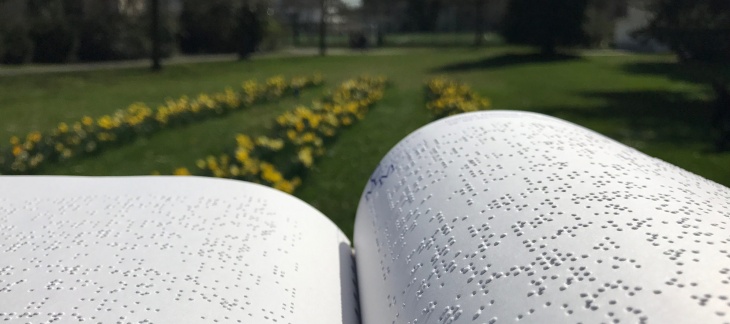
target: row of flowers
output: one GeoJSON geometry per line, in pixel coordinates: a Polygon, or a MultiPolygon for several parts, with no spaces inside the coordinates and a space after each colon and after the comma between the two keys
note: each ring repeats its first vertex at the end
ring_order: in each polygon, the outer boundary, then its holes
{"type": "Polygon", "coordinates": [[[480,96],[476,93],[466,84],[442,77],[437,77],[427,82],[426,87],[426,93],[427,107],[437,119],[461,113],[488,109],[491,105],[490,100],[480,96]]]}
{"type": "Polygon", "coordinates": [[[192,171],[187,168],[178,168],[173,172],[177,175],[196,175],[235,179],[258,183],[273,187],[285,192],[292,193],[301,183],[301,177],[305,175],[307,170],[311,169],[315,160],[325,154],[326,145],[334,139],[342,129],[364,118],[371,106],[382,98],[387,82],[385,77],[361,77],[344,82],[321,100],[313,103],[310,107],[300,106],[277,117],[274,129],[269,136],[252,137],[244,134],[236,135],[235,144],[229,151],[217,156],[209,156],[196,162],[196,167],[192,171]]]}
{"type": "Polygon", "coordinates": [[[201,121],[212,117],[219,116],[256,104],[277,99],[287,95],[297,95],[302,89],[322,85],[323,79],[320,74],[306,77],[295,77],[289,80],[279,76],[269,78],[263,84],[253,80],[245,81],[238,90],[229,88],[222,92],[210,94],[202,94],[192,98],[184,96],[176,100],[168,99],[165,104],[153,109],[143,103],[134,103],[125,109],[121,109],[112,114],[94,118],[87,116],[73,123],[59,123],[57,127],[47,132],[32,132],[24,138],[12,137],[9,141],[10,146],[0,148],[0,174],[27,174],[47,163],[62,161],[77,157],[96,153],[105,148],[129,141],[140,136],[147,136],[161,130],[201,121]]]}

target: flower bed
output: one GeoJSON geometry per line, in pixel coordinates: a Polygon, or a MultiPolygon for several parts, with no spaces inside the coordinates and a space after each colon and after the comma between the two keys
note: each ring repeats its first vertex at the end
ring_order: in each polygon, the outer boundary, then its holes
{"type": "Polygon", "coordinates": [[[186,168],[178,168],[173,172],[177,175],[197,175],[237,179],[264,184],[286,192],[291,193],[301,184],[301,177],[310,169],[317,158],[325,154],[326,145],[336,137],[340,130],[364,118],[371,106],[381,99],[387,82],[385,78],[360,77],[343,83],[331,93],[309,107],[300,106],[277,117],[275,127],[269,136],[251,137],[242,133],[236,136],[236,145],[229,151],[217,156],[211,156],[197,161],[196,166],[193,172],[186,168]]]}
{"type": "Polygon", "coordinates": [[[444,117],[461,113],[488,109],[491,105],[490,100],[480,96],[476,93],[466,84],[462,83],[442,77],[437,77],[427,82],[426,89],[426,93],[427,107],[437,119],[444,117]]]}
{"type": "Polygon", "coordinates": [[[289,94],[296,94],[302,89],[323,84],[323,79],[319,74],[309,77],[295,77],[288,81],[279,76],[268,79],[263,84],[253,80],[245,81],[237,91],[229,88],[222,92],[211,94],[201,94],[194,98],[185,96],[175,100],[169,100],[155,110],[142,103],[135,103],[110,115],[105,115],[95,119],[87,116],[71,124],[61,123],[55,128],[45,133],[32,132],[23,139],[16,137],[10,138],[10,146],[0,149],[0,174],[28,174],[44,164],[66,160],[95,153],[105,148],[129,141],[140,136],[147,136],[161,130],[201,121],[212,117],[225,115],[230,112],[242,109],[251,105],[277,99],[289,94]]]}

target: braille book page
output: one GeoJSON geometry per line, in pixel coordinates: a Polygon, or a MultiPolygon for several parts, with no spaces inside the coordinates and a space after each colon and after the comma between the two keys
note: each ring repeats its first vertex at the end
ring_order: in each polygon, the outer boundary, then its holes
{"type": "Polygon", "coordinates": [[[296,198],[263,186],[243,182],[190,177],[81,178],[61,177],[1,177],[0,182],[0,321],[12,323],[40,322],[149,323],[356,323],[358,319],[351,248],[347,239],[325,216],[296,198]]]}
{"type": "Polygon", "coordinates": [[[415,132],[392,149],[373,174],[360,200],[354,235],[363,324],[402,323],[726,323],[730,322],[730,190],[573,124],[537,114],[495,111],[466,114],[438,121],[415,132]]]}

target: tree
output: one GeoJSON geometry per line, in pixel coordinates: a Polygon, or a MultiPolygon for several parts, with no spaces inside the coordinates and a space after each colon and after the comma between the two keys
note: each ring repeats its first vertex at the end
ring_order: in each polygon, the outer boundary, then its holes
{"type": "Polygon", "coordinates": [[[79,43],[77,54],[77,58],[81,61],[101,61],[108,60],[123,59],[118,50],[120,46],[121,40],[120,34],[124,25],[123,18],[117,11],[104,10],[100,10],[92,14],[84,15],[83,19],[80,24],[79,43]]]}
{"type": "Polygon", "coordinates": [[[484,36],[484,12],[487,0],[473,0],[474,4],[474,11],[475,9],[474,15],[475,19],[474,24],[475,33],[474,46],[478,47],[482,45],[484,36]]]}
{"type": "Polygon", "coordinates": [[[378,47],[385,45],[385,40],[386,26],[390,16],[394,14],[392,6],[397,5],[390,0],[362,0],[362,11],[368,23],[374,25],[375,29],[375,45],[378,47]]]}
{"type": "Polygon", "coordinates": [[[159,0],[151,0],[150,7],[151,24],[150,25],[151,39],[152,45],[151,56],[152,64],[151,69],[154,71],[159,71],[162,67],[160,62],[161,58],[161,49],[160,30],[159,23],[160,19],[159,0]]]}
{"type": "Polygon", "coordinates": [[[68,20],[64,7],[63,1],[57,0],[50,0],[40,1],[34,0],[28,2],[28,17],[30,24],[30,36],[34,44],[33,56],[32,58],[33,62],[50,63],[62,63],[67,61],[71,55],[74,43],[74,33],[68,20]]]}
{"type": "Polygon", "coordinates": [[[682,61],[694,60],[703,61],[730,61],[730,0],[650,0],[645,7],[654,15],[648,26],[637,33],[647,38],[652,37],[668,45],[682,61]]]}
{"type": "Polygon", "coordinates": [[[407,4],[408,8],[409,19],[408,23],[411,30],[421,32],[434,32],[439,13],[442,7],[442,3],[441,0],[408,0],[407,4]]]}
{"type": "MultiPolygon", "coordinates": [[[[123,60],[149,58],[151,51],[150,31],[151,27],[149,0],[128,0],[126,1],[89,1],[84,4],[82,17],[73,25],[78,26],[78,36],[77,58],[81,61],[123,60]]],[[[160,35],[163,45],[169,43],[165,41],[170,39],[169,31],[164,31],[160,28],[160,35]]],[[[167,45],[167,49],[162,52],[169,51],[169,45],[167,45]]]]}
{"type": "Polygon", "coordinates": [[[240,7],[237,14],[236,41],[237,52],[240,60],[248,59],[252,53],[256,52],[256,49],[263,39],[264,31],[262,20],[258,13],[263,10],[255,10],[249,5],[246,3],[240,7]]]}
{"type": "Polygon", "coordinates": [[[321,0],[320,5],[320,11],[319,34],[319,54],[322,56],[326,55],[327,45],[326,46],[327,23],[327,16],[326,18],[328,7],[328,0],[321,0]]]}
{"type": "Polygon", "coordinates": [[[301,34],[300,27],[300,16],[298,12],[292,12],[288,14],[289,22],[289,23],[291,27],[292,39],[292,45],[297,46],[301,45],[300,44],[300,32],[301,34]]]}
{"type": "Polygon", "coordinates": [[[558,46],[572,46],[584,43],[586,38],[583,28],[588,0],[513,0],[509,3],[503,31],[503,35],[508,42],[518,44],[530,45],[540,47],[542,54],[546,56],[554,56],[558,46]]]}
{"type": "Polygon", "coordinates": [[[236,17],[237,7],[233,0],[208,0],[204,1],[194,0],[182,0],[182,10],[180,16],[180,45],[182,52],[191,54],[210,53],[231,53],[236,51],[236,44],[235,35],[237,22],[236,17]]]}
{"type": "Polygon", "coordinates": [[[22,23],[18,23],[9,26],[0,31],[0,35],[4,50],[0,58],[0,63],[5,64],[23,64],[29,61],[32,54],[33,46],[33,41],[28,35],[28,28],[26,24],[22,23]]]}
{"type": "Polygon", "coordinates": [[[320,22],[319,19],[314,20],[316,14],[322,6],[321,0],[278,0],[280,11],[286,18],[292,39],[292,44],[295,46],[299,46],[301,42],[301,36],[313,31],[312,27],[317,28],[317,34],[320,22]]]}
{"type": "Polygon", "coordinates": [[[586,13],[586,21],[584,28],[587,38],[587,45],[599,48],[608,48],[615,38],[614,33],[618,19],[627,15],[627,0],[590,0],[588,6],[586,13]]]}

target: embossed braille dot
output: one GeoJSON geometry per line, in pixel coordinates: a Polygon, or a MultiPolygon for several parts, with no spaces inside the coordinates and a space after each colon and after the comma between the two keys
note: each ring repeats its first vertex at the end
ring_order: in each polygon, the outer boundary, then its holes
{"type": "MultiPolygon", "coordinates": [[[[328,308],[314,298],[298,298],[295,286],[301,285],[303,278],[325,272],[331,273],[304,290],[317,291],[330,280],[352,272],[353,267],[348,240],[326,218],[304,204],[271,189],[252,184],[206,179],[156,179],[145,186],[147,179],[127,179],[57,178],[56,177],[4,179],[0,189],[0,308],[4,312],[0,316],[4,322],[176,323],[193,321],[225,323],[237,322],[270,323],[324,322],[301,316],[316,304],[317,310],[309,314],[321,313],[328,308]],[[336,257],[327,261],[317,253],[328,250],[336,257]],[[202,187],[212,183],[217,192],[205,193],[202,187]],[[340,269],[340,261],[347,265],[340,269]]],[[[354,304],[354,277],[331,287],[329,298],[342,298],[343,304],[354,304]]],[[[338,305],[329,308],[338,314],[336,322],[352,319],[358,310],[354,307],[349,311],[338,305]]]]}
{"type": "MultiPolygon", "coordinates": [[[[366,270],[368,263],[382,264],[391,271],[372,275],[363,272],[361,279],[405,300],[414,300],[413,290],[400,287],[412,279],[450,283],[441,289],[419,291],[420,300],[389,309],[373,297],[364,311],[376,315],[380,322],[391,323],[393,314],[420,314],[428,301],[442,300],[442,307],[454,306],[457,294],[460,309],[474,316],[482,305],[485,290],[502,307],[490,309],[497,318],[526,321],[531,305],[545,305],[528,320],[538,322],[577,322],[719,322],[717,312],[730,312],[730,303],[717,297],[730,283],[730,238],[727,233],[730,216],[730,190],[647,156],[594,133],[550,117],[512,112],[483,112],[444,119],[410,135],[389,152],[373,175],[375,179],[388,169],[388,180],[366,186],[358,213],[355,236],[359,268],[366,270]],[[416,222],[411,215],[426,209],[438,210],[439,216],[431,222],[416,222]],[[441,264],[453,263],[457,271],[443,273],[441,264]],[[413,193],[426,182],[430,184],[428,191],[413,193]],[[468,221],[453,221],[468,213],[468,221]],[[445,246],[460,253],[443,253],[445,246]],[[424,264],[413,272],[413,264],[424,264]],[[480,271],[489,263],[488,272],[480,271]]],[[[428,315],[413,315],[401,322],[423,322],[428,315]]],[[[474,321],[483,322],[484,313],[474,321]]]]}

